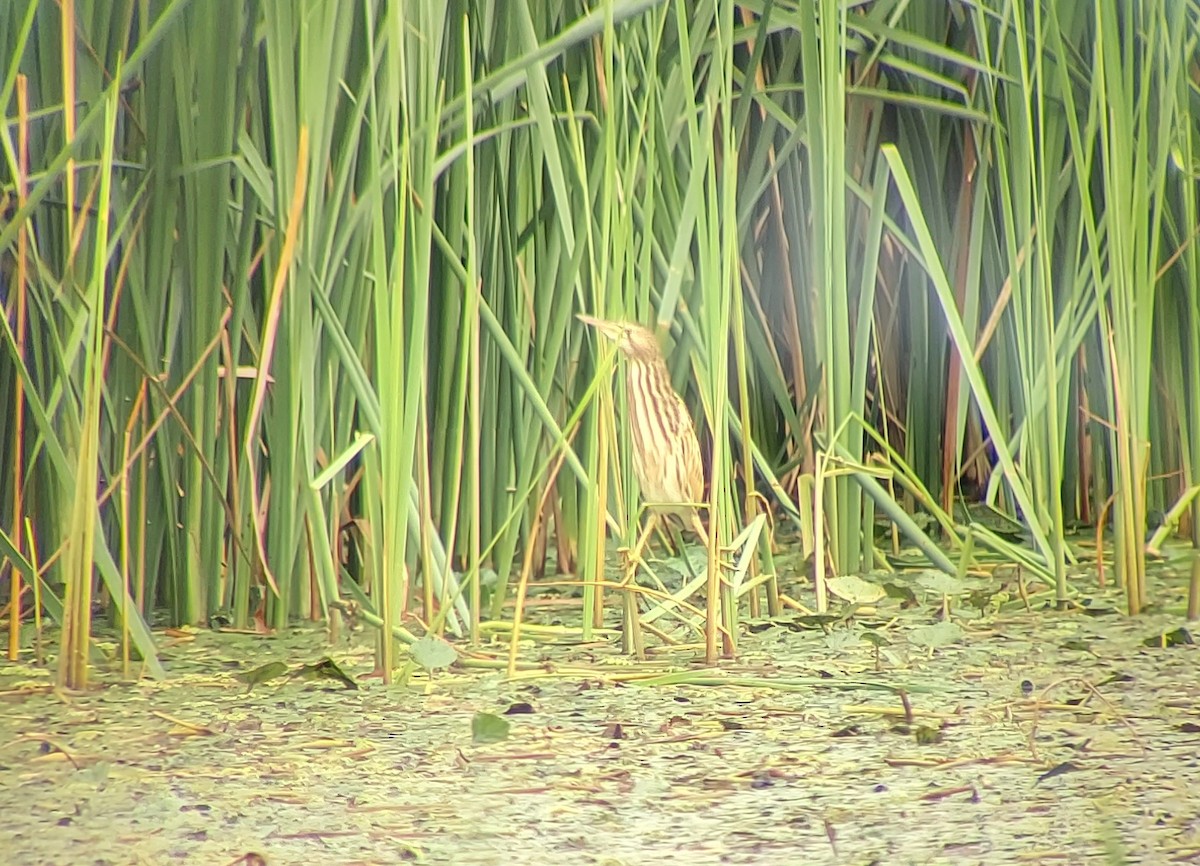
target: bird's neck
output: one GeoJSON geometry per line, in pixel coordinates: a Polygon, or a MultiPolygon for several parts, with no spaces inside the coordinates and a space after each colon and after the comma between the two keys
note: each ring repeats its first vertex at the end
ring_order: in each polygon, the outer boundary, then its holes
{"type": "Polygon", "coordinates": [[[640,381],[649,381],[665,383],[666,387],[672,388],[670,374],[664,359],[660,357],[653,357],[643,358],[629,358],[627,365],[627,379],[632,384],[635,378],[640,381]]]}
{"type": "Polygon", "coordinates": [[[674,390],[669,371],[663,358],[659,357],[629,359],[626,372],[627,398],[636,415],[642,409],[650,410],[656,415],[661,416],[665,407],[680,399],[674,390]]]}

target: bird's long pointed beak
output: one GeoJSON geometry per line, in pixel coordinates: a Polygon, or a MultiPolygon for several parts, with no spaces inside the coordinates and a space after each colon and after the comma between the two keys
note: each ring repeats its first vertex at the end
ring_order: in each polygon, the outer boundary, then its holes
{"type": "Polygon", "coordinates": [[[585,314],[580,313],[576,315],[580,321],[595,328],[601,334],[609,339],[616,340],[619,336],[619,325],[614,323],[585,314]]]}

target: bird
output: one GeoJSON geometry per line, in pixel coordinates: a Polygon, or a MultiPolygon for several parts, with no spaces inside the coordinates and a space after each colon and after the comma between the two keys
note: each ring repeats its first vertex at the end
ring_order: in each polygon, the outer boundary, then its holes
{"type": "Polygon", "coordinates": [[[667,516],[676,516],[695,532],[708,548],[708,535],[696,509],[702,500],[704,483],[700,448],[690,414],[682,397],[673,388],[667,366],[655,335],[648,329],[636,323],[606,320],[577,313],[580,320],[614,343],[626,362],[627,401],[626,422],[630,435],[632,463],[649,516],[645,527],[632,551],[630,561],[636,564],[658,520],[667,516]]]}

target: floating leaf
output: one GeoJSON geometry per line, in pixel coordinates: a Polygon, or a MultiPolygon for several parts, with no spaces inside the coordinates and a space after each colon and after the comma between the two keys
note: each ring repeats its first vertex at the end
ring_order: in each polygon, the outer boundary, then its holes
{"type": "Polygon", "coordinates": [[[1051,778],[1071,772],[1079,771],[1080,768],[1072,762],[1064,762],[1052,768],[1038,777],[1036,784],[1051,778]]]}
{"type": "Polygon", "coordinates": [[[1082,611],[1085,615],[1096,617],[1114,615],[1120,613],[1116,608],[1109,606],[1098,600],[1089,598],[1081,601],[1082,611]]]}
{"type": "Polygon", "coordinates": [[[329,679],[341,683],[346,689],[359,689],[356,681],[342,670],[340,666],[332,658],[326,657],[313,664],[307,664],[295,673],[293,677],[305,680],[329,679]]]}
{"type": "Polygon", "coordinates": [[[927,647],[932,649],[952,644],[961,639],[964,633],[962,628],[958,624],[950,621],[943,622],[914,629],[908,634],[908,639],[911,644],[927,647]]]}
{"type": "Polygon", "coordinates": [[[218,630],[229,627],[233,624],[234,616],[231,608],[225,607],[220,607],[211,614],[208,619],[209,628],[213,630],[218,630]]]}
{"type": "Polygon", "coordinates": [[[1189,645],[1195,644],[1193,636],[1186,628],[1181,627],[1170,631],[1144,639],[1141,644],[1148,647],[1161,648],[1189,645]]]}
{"type": "Polygon", "coordinates": [[[472,719],[472,739],[475,744],[484,744],[504,741],[509,736],[510,723],[501,717],[490,713],[477,712],[472,719]]]}
{"type": "Polygon", "coordinates": [[[929,571],[919,577],[916,582],[929,592],[942,595],[958,595],[964,591],[965,587],[962,581],[942,572],[929,571]]]}
{"type": "Polygon", "coordinates": [[[829,649],[836,652],[844,651],[852,649],[858,646],[859,642],[859,635],[853,631],[839,630],[830,633],[825,636],[824,641],[825,646],[829,649]]]}
{"type": "Polygon", "coordinates": [[[428,671],[448,667],[456,661],[458,657],[457,651],[445,640],[435,635],[426,635],[412,644],[409,651],[412,659],[420,666],[428,671]]]}
{"type": "Polygon", "coordinates": [[[841,620],[841,617],[831,614],[809,614],[796,617],[794,621],[796,624],[804,628],[817,629],[824,629],[835,624],[841,620]]]}
{"type": "Polygon", "coordinates": [[[895,582],[888,582],[883,585],[886,595],[890,598],[896,599],[900,601],[902,607],[909,607],[916,604],[917,600],[915,595],[911,588],[895,582]]]}
{"type": "Polygon", "coordinates": [[[859,637],[864,641],[876,647],[890,646],[891,642],[885,637],[877,632],[868,630],[860,633],[859,637]]]}
{"type": "Polygon", "coordinates": [[[262,665],[245,672],[235,674],[236,679],[247,684],[251,690],[255,686],[280,676],[288,671],[288,667],[284,662],[274,661],[262,665]]]}
{"type": "Polygon", "coordinates": [[[977,609],[982,614],[993,604],[993,600],[998,598],[1002,599],[995,605],[998,608],[1000,604],[1007,600],[1007,594],[1000,589],[990,588],[972,590],[968,595],[968,602],[970,606],[977,609]]]}
{"type": "Polygon", "coordinates": [[[832,594],[852,604],[871,604],[878,601],[886,596],[886,590],[879,585],[866,581],[856,575],[845,575],[837,577],[829,578],[826,582],[827,587],[832,594]]]}
{"type": "Polygon", "coordinates": [[[941,743],[943,739],[943,734],[941,730],[922,725],[916,728],[913,732],[915,742],[919,745],[931,745],[941,743]]]}

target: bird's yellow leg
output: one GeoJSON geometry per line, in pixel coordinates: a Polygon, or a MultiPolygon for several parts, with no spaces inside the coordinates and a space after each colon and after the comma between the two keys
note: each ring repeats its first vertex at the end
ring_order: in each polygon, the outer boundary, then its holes
{"type": "Polygon", "coordinates": [[[654,529],[658,519],[657,513],[651,510],[648,515],[647,521],[633,549],[626,553],[624,584],[630,583],[639,564],[643,564],[642,553],[654,529]]]}
{"type": "Polygon", "coordinates": [[[645,660],[645,651],[640,618],[640,612],[638,602],[638,593],[636,587],[628,586],[623,590],[623,612],[622,651],[627,654],[633,653],[639,661],[645,660]]]}
{"type": "MultiPolygon", "coordinates": [[[[721,648],[725,657],[731,657],[736,646],[725,620],[725,607],[722,601],[723,592],[722,585],[726,581],[722,572],[724,565],[720,558],[721,551],[716,551],[717,567],[709,573],[706,590],[706,612],[705,623],[706,657],[710,664],[716,660],[718,636],[720,637],[721,648]]],[[[713,539],[709,535],[697,513],[693,512],[691,516],[691,525],[711,556],[713,539]]]]}
{"type": "Polygon", "coordinates": [[[625,571],[621,584],[623,588],[623,613],[624,627],[622,631],[622,648],[625,653],[634,653],[638,660],[644,660],[645,654],[638,602],[638,590],[633,584],[638,565],[642,563],[641,554],[657,521],[657,513],[650,511],[646,525],[632,551],[626,551],[625,571]]]}
{"type": "MultiPolygon", "coordinates": [[[[712,541],[697,513],[693,512],[691,519],[691,530],[696,533],[707,553],[712,544],[712,541]]],[[[717,556],[719,567],[723,569],[733,569],[733,563],[722,556],[729,550],[724,547],[717,550],[717,556]]]]}

